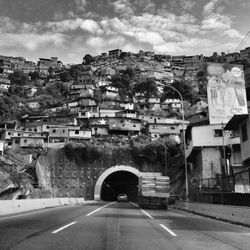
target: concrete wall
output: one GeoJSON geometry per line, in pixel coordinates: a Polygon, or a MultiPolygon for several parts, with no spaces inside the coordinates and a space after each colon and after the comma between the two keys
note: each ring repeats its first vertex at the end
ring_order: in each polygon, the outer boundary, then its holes
{"type": "Polygon", "coordinates": [[[237,223],[245,224],[246,225],[250,225],[250,207],[236,206],[222,205],[203,203],[195,203],[180,201],[181,202],[177,202],[176,207],[178,209],[182,209],[204,215],[213,217],[218,219],[225,220],[237,223]]]}
{"type": "MultiPolygon", "coordinates": [[[[192,135],[193,145],[194,147],[211,146],[222,146],[223,144],[223,142],[222,137],[215,137],[214,132],[215,129],[219,129],[220,130],[222,129],[221,124],[215,124],[213,125],[209,125],[193,127],[192,130],[192,135]]],[[[225,134],[225,143],[227,140],[228,136],[229,135],[225,134]]]]}
{"type": "Polygon", "coordinates": [[[6,200],[0,201],[0,216],[5,215],[17,213],[40,209],[51,207],[55,207],[59,206],[70,205],[83,204],[84,202],[84,198],[50,198],[46,199],[38,199],[18,200],[6,200]]]}
{"type": "Polygon", "coordinates": [[[201,178],[209,178],[214,177],[216,173],[219,174],[221,173],[221,156],[219,148],[212,147],[214,148],[203,148],[202,151],[202,174],[201,178]]]}

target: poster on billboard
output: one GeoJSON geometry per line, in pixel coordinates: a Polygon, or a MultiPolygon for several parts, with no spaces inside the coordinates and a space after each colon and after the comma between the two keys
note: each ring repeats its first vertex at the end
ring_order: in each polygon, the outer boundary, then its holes
{"type": "Polygon", "coordinates": [[[216,63],[207,63],[207,77],[208,79],[207,92],[209,111],[209,118],[210,124],[227,123],[231,119],[233,115],[238,114],[248,114],[246,93],[244,77],[243,66],[241,65],[226,64],[216,63]]]}

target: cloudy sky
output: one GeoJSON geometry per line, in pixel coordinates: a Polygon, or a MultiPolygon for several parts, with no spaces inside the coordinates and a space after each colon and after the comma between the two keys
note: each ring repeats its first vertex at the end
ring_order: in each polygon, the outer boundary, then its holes
{"type": "MultiPolygon", "coordinates": [[[[27,59],[37,61],[39,57],[46,57],[57,56],[65,63],[80,63],[84,55],[88,53],[95,55],[118,47],[124,51],[136,52],[142,49],[173,55],[190,55],[197,54],[210,55],[213,51],[226,52],[235,50],[250,28],[250,0],[0,0],[0,55],[23,56],[27,59]]],[[[249,38],[244,47],[250,46],[249,38]]]]}

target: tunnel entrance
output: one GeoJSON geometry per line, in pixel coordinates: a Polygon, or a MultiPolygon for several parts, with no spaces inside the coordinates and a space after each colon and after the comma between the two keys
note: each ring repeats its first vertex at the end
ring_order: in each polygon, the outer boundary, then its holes
{"type": "Polygon", "coordinates": [[[107,176],[102,185],[101,190],[100,199],[106,201],[113,201],[117,200],[117,198],[118,194],[123,193],[127,195],[129,201],[137,201],[138,187],[138,176],[130,172],[126,171],[117,171],[107,176]]]}
{"type": "Polygon", "coordinates": [[[124,191],[124,192],[128,192],[127,195],[129,196],[130,200],[136,200],[137,196],[137,191],[138,179],[141,174],[139,170],[133,167],[124,165],[116,165],[118,166],[113,166],[105,170],[99,177],[95,185],[94,194],[94,199],[97,200],[103,199],[106,200],[116,200],[118,193],[124,191]],[[109,186],[114,190],[111,195],[111,190],[109,186]],[[110,191],[107,190],[109,187],[110,191]],[[135,190],[132,189],[135,188],[135,190]],[[127,186],[126,184],[127,181],[127,186]]]}

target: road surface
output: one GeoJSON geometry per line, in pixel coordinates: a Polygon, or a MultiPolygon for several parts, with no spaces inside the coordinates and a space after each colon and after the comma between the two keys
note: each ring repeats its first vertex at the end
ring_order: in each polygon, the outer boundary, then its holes
{"type": "Polygon", "coordinates": [[[84,250],[91,249],[97,250],[102,249],[110,250],[117,249],[131,249],[154,250],[158,249],[181,250],[186,250],[190,249],[194,250],[207,249],[219,250],[242,249],[250,250],[250,229],[218,221],[184,212],[171,209],[167,211],[161,210],[142,210],[133,203],[94,203],[82,205],[47,209],[23,214],[0,218],[0,249],[23,249],[27,250],[46,249],[84,250]]]}

